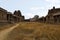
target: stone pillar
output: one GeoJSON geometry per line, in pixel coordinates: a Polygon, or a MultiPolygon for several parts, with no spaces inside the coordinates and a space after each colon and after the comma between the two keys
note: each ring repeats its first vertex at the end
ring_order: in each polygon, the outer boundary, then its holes
{"type": "Polygon", "coordinates": [[[48,23],[49,19],[50,18],[46,17],[46,23],[48,23]]]}
{"type": "Polygon", "coordinates": [[[60,22],[59,18],[60,19],[58,15],[57,18],[57,23],[59,23],[60,22]]]}

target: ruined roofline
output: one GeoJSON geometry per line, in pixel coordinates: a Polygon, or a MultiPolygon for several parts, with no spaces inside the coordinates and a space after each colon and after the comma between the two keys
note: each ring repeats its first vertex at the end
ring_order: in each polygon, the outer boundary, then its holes
{"type": "Polygon", "coordinates": [[[12,12],[7,12],[7,14],[12,14],[12,12]]]}
{"type": "MultiPolygon", "coordinates": [[[[1,7],[0,6],[0,10],[6,12],[8,13],[6,14],[10,14],[14,15],[14,13],[8,11],[1,7]]],[[[20,12],[21,14],[21,11],[19,10],[15,10],[16,12],[20,12]]]]}
{"type": "Polygon", "coordinates": [[[5,8],[0,7],[0,10],[8,12],[6,11],[8,10],[3,9],[5,8]]]}
{"type": "MultiPolygon", "coordinates": [[[[9,14],[15,17],[20,18],[19,16],[15,15],[10,12],[7,12],[7,14],[9,14]]],[[[23,17],[22,15],[21,17],[23,17]]]]}
{"type": "Polygon", "coordinates": [[[53,8],[48,10],[48,14],[53,13],[55,13],[60,12],[60,8],[57,8],[53,7],[53,8]]]}
{"type": "Polygon", "coordinates": [[[56,8],[54,7],[52,9],[48,9],[51,11],[52,10],[60,10],[60,8],[56,8]]]}
{"type": "Polygon", "coordinates": [[[15,10],[13,14],[18,16],[22,16],[21,11],[19,10],[15,10]]]}

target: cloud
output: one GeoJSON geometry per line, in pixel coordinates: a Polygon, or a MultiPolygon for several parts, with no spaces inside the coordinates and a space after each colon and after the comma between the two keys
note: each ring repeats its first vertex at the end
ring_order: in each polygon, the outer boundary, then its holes
{"type": "Polygon", "coordinates": [[[31,7],[30,9],[31,11],[35,11],[44,9],[44,7],[31,7]]]}
{"type": "Polygon", "coordinates": [[[39,15],[40,17],[44,15],[45,14],[38,12],[34,12],[36,13],[30,12],[32,13],[24,13],[25,17],[25,19],[33,18],[35,15],[39,15]]]}
{"type": "Polygon", "coordinates": [[[25,17],[25,19],[28,19],[33,17],[35,15],[32,13],[24,13],[25,17]]]}
{"type": "Polygon", "coordinates": [[[33,18],[35,15],[38,15],[39,17],[46,16],[46,12],[45,11],[41,13],[40,11],[37,11],[29,13],[24,13],[25,17],[25,19],[33,18]],[[44,12],[45,12],[45,13],[44,14],[44,12]]]}
{"type": "Polygon", "coordinates": [[[39,17],[43,16],[47,16],[45,14],[48,12],[44,9],[47,9],[47,7],[31,7],[29,8],[30,12],[29,13],[25,13],[25,17],[27,18],[31,18],[35,16],[33,15],[39,15],[39,17]]]}
{"type": "Polygon", "coordinates": [[[60,3],[60,0],[44,0],[51,3],[60,3]]]}

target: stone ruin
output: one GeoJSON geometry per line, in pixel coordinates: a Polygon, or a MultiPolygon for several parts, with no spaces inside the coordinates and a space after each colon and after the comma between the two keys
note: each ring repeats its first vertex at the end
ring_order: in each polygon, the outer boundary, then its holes
{"type": "Polygon", "coordinates": [[[41,22],[50,23],[60,23],[60,8],[56,8],[54,6],[52,10],[51,8],[48,12],[47,16],[45,17],[39,18],[40,23],[41,22]]]}
{"type": "Polygon", "coordinates": [[[49,9],[48,14],[44,17],[39,18],[38,14],[37,16],[36,14],[33,18],[27,19],[25,19],[24,15],[23,17],[20,10],[13,11],[15,12],[13,13],[9,12],[6,10],[0,7],[0,23],[11,23],[24,22],[22,21],[27,22],[37,22],[50,23],[60,23],[60,8],[56,8],[54,7],[51,9],[49,9]]]}
{"type": "Polygon", "coordinates": [[[13,13],[9,12],[6,10],[0,7],[0,23],[13,23],[20,22],[24,21],[24,16],[22,16],[20,10],[18,10],[13,13]]]}

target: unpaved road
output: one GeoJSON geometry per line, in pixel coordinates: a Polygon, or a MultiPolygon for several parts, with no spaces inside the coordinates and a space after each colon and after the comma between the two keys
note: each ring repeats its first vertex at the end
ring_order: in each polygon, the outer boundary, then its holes
{"type": "Polygon", "coordinates": [[[2,31],[0,31],[0,40],[5,40],[10,32],[15,28],[20,25],[18,24],[16,24],[16,25],[10,28],[6,29],[2,31]]]}

